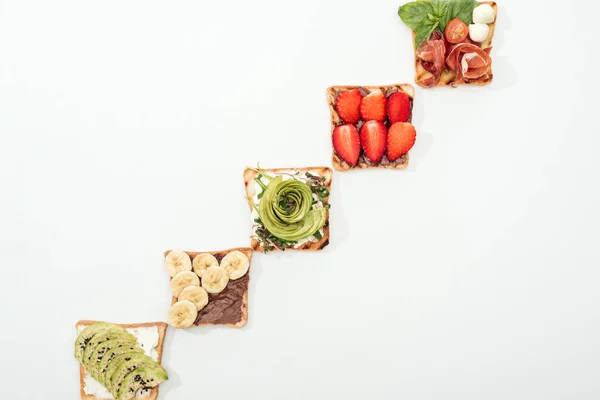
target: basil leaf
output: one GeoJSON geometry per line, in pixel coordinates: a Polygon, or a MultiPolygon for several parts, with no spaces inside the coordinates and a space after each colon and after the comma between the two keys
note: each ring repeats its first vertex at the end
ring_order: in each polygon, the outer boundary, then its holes
{"type": "Polygon", "coordinates": [[[414,1],[406,4],[400,7],[398,11],[398,14],[401,19],[408,27],[416,32],[420,25],[424,20],[428,19],[428,14],[432,13],[433,9],[430,1],[414,1]]]}
{"type": "Polygon", "coordinates": [[[433,0],[431,4],[432,4],[433,13],[437,18],[439,20],[446,15],[449,8],[449,4],[448,1],[444,0],[433,0]]]}
{"type": "Polygon", "coordinates": [[[425,18],[419,26],[416,31],[415,44],[415,49],[419,46],[423,40],[428,40],[433,32],[439,25],[439,21],[434,22],[429,20],[425,18]]]}
{"type": "Polygon", "coordinates": [[[439,18],[439,24],[438,29],[444,32],[446,27],[448,23],[451,19],[451,11],[454,3],[446,0],[434,0],[435,3],[433,7],[437,14],[439,18]]]}
{"type": "Polygon", "coordinates": [[[454,0],[451,4],[447,13],[449,17],[448,22],[455,18],[459,18],[463,22],[468,25],[472,23],[473,11],[479,4],[477,0],[454,0]]]}

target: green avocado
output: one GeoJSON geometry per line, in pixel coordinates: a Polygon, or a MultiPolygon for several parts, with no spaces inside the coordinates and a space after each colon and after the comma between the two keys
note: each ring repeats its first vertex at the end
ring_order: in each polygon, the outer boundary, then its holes
{"type": "Polygon", "coordinates": [[[130,338],[135,342],[136,340],[134,336],[126,332],[124,328],[120,327],[114,328],[109,328],[94,335],[85,348],[83,355],[83,365],[88,368],[92,354],[98,345],[102,344],[104,342],[111,340],[123,338],[130,338]]]}
{"type": "Polygon", "coordinates": [[[132,371],[141,366],[147,366],[151,367],[158,366],[157,363],[145,354],[133,354],[128,357],[129,359],[124,361],[116,359],[113,361],[107,370],[105,377],[106,377],[105,381],[107,389],[111,391],[115,397],[117,397],[118,391],[125,377],[132,371]],[[116,367],[112,368],[112,364],[117,364],[116,367]],[[109,379],[109,372],[112,372],[109,379]]]}
{"type": "Polygon", "coordinates": [[[117,347],[127,345],[132,346],[136,344],[135,337],[124,332],[123,335],[111,340],[106,341],[99,344],[96,347],[93,351],[87,366],[88,371],[90,372],[91,376],[98,380],[98,370],[100,362],[103,358],[106,353],[110,350],[117,347]]]}
{"type": "Polygon", "coordinates": [[[325,208],[312,209],[313,198],[311,189],[306,183],[296,180],[283,181],[282,176],[278,176],[272,180],[264,191],[257,209],[261,220],[267,230],[274,236],[287,241],[298,241],[313,235],[326,224],[327,211],[325,208]]]}
{"type": "Polygon", "coordinates": [[[83,359],[83,355],[87,345],[93,336],[109,328],[121,328],[117,325],[103,322],[99,322],[90,325],[83,329],[79,335],[75,343],[75,350],[74,355],[76,359],[81,363],[83,359]]]}
{"type": "Polygon", "coordinates": [[[119,400],[130,400],[134,398],[139,389],[151,389],[169,378],[165,370],[161,367],[157,365],[156,367],[141,366],[135,369],[125,377],[118,391],[116,398],[119,400]]]}
{"type": "Polygon", "coordinates": [[[97,375],[95,378],[96,380],[106,387],[107,386],[106,379],[106,373],[113,360],[122,355],[126,355],[122,359],[127,358],[127,353],[140,354],[144,353],[142,349],[133,345],[124,345],[108,350],[102,358],[97,367],[97,375]]]}

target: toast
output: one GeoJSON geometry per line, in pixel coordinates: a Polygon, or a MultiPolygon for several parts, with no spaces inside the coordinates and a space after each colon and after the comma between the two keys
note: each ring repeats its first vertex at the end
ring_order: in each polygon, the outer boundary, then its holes
{"type": "MultiPolygon", "coordinates": [[[[298,171],[301,173],[309,172],[318,176],[325,176],[324,186],[331,192],[332,174],[332,170],[328,167],[316,166],[318,167],[262,169],[267,173],[278,174],[294,171],[298,171]]],[[[329,244],[330,233],[329,220],[329,210],[327,210],[326,219],[321,239],[317,241],[308,241],[299,245],[286,247],[282,250],[316,251],[321,250],[329,244]]],[[[252,199],[256,195],[256,191],[254,183],[254,178],[258,176],[258,173],[252,169],[247,168],[243,175],[246,195],[248,199],[252,199]]],[[[265,252],[265,247],[255,238],[254,231],[251,240],[251,246],[254,251],[261,252],[265,252]]],[[[323,201],[323,205],[329,204],[329,197],[323,201]]],[[[254,209],[250,206],[251,214],[254,209]]]]}
{"type": "MultiPolygon", "coordinates": [[[[157,354],[157,361],[160,365],[162,359],[162,355],[166,331],[167,329],[167,324],[163,322],[152,322],[148,323],[128,324],[117,324],[126,329],[145,328],[156,327],[159,337],[157,344],[154,348],[157,354]]],[[[80,390],[81,400],[107,400],[114,399],[114,396],[106,397],[99,397],[93,394],[86,394],[85,389],[85,382],[84,382],[87,372],[83,366],[79,363],[80,379],[80,390]]],[[[156,400],[158,396],[159,388],[157,385],[142,399],[149,400],[156,400]]],[[[100,321],[82,320],[76,323],[75,327],[78,329],[82,327],[86,327],[100,321]]]]}
{"type": "MultiPolygon", "coordinates": [[[[446,86],[450,86],[455,88],[459,85],[468,85],[483,86],[493,82],[493,77],[492,66],[490,63],[487,75],[478,79],[466,81],[458,79],[456,73],[450,70],[445,70],[442,74],[437,84],[431,87],[446,86]]],[[[485,50],[492,47],[492,42],[494,34],[498,10],[497,2],[492,1],[479,2],[480,5],[487,4],[493,8],[495,15],[494,22],[489,24],[490,31],[487,40],[481,44],[481,48],[485,50]]],[[[412,35],[414,47],[415,67],[415,82],[421,86],[419,83],[420,79],[418,79],[429,72],[424,69],[421,61],[416,54],[416,46],[415,39],[416,35],[414,31],[412,31],[412,35]]]]}
{"type": "MultiPolygon", "coordinates": [[[[234,281],[230,280],[227,287],[222,293],[234,282],[238,285],[243,285],[244,289],[241,297],[239,310],[240,310],[239,319],[229,322],[209,321],[203,320],[203,316],[202,309],[198,314],[193,326],[222,325],[237,328],[242,328],[247,324],[248,318],[248,291],[250,268],[249,268],[247,273],[242,277],[234,281]]],[[[208,253],[214,256],[220,262],[225,255],[233,251],[239,251],[245,254],[251,262],[252,253],[252,249],[248,248],[232,248],[232,249],[217,251],[193,252],[186,251],[192,260],[197,255],[203,253],[208,253]]],[[[173,295],[171,305],[175,304],[179,300],[173,295]]],[[[231,303],[231,299],[224,299],[222,302],[231,303]]],[[[216,302],[221,300],[209,300],[209,304],[216,302]]],[[[164,251],[164,255],[166,255],[172,250],[164,251]]],[[[209,294],[209,299],[214,295],[209,294]]]]}
{"type": "MultiPolygon", "coordinates": [[[[409,84],[392,84],[394,85],[371,86],[332,86],[327,89],[327,100],[331,115],[331,132],[332,136],[336,126],[344,123],[338,113],[335,106],[337,97],[341,91],[352,89],[358,89],[364,97],[374,90],[378,89],[382,91],[386,97],[395,92],[401,91],[407,94],[411,101],[411,116],[407,122],[412,123],[412,113],[415,91],[413,86],[409,84]]],[[[371,163],[365,155],[361,154],[356,165],[349,164],[339,157],[332,145],[332,164],[335,169],[341,171],[369,168],[403,169],[408,167],[409,157],[408,153],[391,163],[385,154],[380,162],[375,164],[371,163]]],[[[359,121],[357,125],[359,132],[363,121],[359,121]]]]}

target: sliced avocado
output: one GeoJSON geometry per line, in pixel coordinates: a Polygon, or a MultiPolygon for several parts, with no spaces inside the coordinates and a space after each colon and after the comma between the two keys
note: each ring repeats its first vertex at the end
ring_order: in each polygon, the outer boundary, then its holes
{"type": "Polygon", "coordinates": [[[100,362],[105,354],[110,350],[117,347],[125,345],[133,346],[136,342],[134,337],[124,332],[122,335],[114,339],[103,342],[98,344],[91,354],[90,359],[88,363],[87,368],[93,378],[97,379],[98,373],[98,369],[100,362]]]}
{"type": "Polygon", "coordinates": [[[311,209],[313,198],[309,186],[302,182],[294,180],[283,181],[283,177],[279,176],[272,180],[264,191],[258,207],[259,216],[266,229],[274,236],[287,241],[297,241],[314,235],[326,222],[327,211],[325,208],[311,209]],[[288,204],[292,202],[296,204],[290,209],[281,209],[280,204],[288,204]]]}
{"type": "Polygon", "coordinates": [[[169,378],[165,370],[157,364],[156,367],[140,366],[128,374],[124,379],[118,391],[116,398],[119,400],[130,400],[134,398],[139,389],[149,389],[155,387],[169,378]]]}
{"type": "MultiPolygon", "coordinates": [[[[130,359],[126,361],[122,361],[114,370],[109,379],[104,381],[107,383],[106,387],[112,392],[115,397],[117,397],[118,390],[125,377],[132,371],[141,366],[153,366],[158,365],[157,363],[145,354],[134,354],[129,357],[130,359]]],[[[117,363],[116,359],[110,364],[117,363]]],[[[108,378],[108,369],[106,375],[108,378]]]]}
{"type": "Polygon", "coordinates": [[[107,351],[100,362],[98,363],[96,380],[105,386],[107,386],[105,382],[106,378],[106,373],[111,362],[120,356],[129,353],[143,353],[143,349],[133,346],[135,345],[124,345],[112,349],[107,351]]]}
{"type": "Polygon", "coordinates": [[[134,341],[136,340],[134,336],[126,332],[123,328],[119,326],[118,328],[109,328],[93,336],[91,340],[88,343],[84,351],[83,358],[83,364],[87,369],[92,354],[98,345],[109,340],[112,340],[125,337],[131,337],[134,341]]]}
{"type": "Polygon", "coordinates": [[[125,362],[132,360],[132,358],[139,355],[143,355],[145,353],[134,350],[134,351],[122,353],[122,354],[115,357],[108,363],[106,368],[104,372],[104,376],[102,384],[111,392],[111,379],[113,375],[120,366],[125,362]]]}
{"type": "Polygon", "coordinates": [[[82,362],[85,349],[92,337],[101,332],[109,328],[118,328],[118,325],[103,322],[99,322],[90,325],[85,328],[79,335],[75,343],[75,350],[74,355],[77,360],[82,362]]]}

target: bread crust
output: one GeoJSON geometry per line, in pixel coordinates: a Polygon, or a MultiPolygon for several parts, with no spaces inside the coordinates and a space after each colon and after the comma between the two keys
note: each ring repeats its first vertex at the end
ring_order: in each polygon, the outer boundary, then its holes
{"type": "MultiPolygon", "coordinates": [[[[331,168],[322,166],[314,166],[316,167],[261,169],[266,172],[275,174],[293,171],[298,171],[301,173],[309,172],[316,175],[325,177],[325,185],[331,193],[332,176],[332,172],[331,168]]],[[[323,228],[323,236],[318,242],[307,242],[298,247],[287,246],[284,250],[313,251],[323,250],[329,243],[330,234],[329,217],[329,209],[326,212],[326,222],[323,228]]],[[[243,174],[245,189],[247,198],[252,199],[256,194],[253,182],[258,173],[248,167],[243,174]]],[[[251,239],[251,248],[255,251],[264,253],[264,248],[259,241],[252,236],[251,239]]],[[[324,200],[324,205],[329,204],[329,200],[324,200]]],[[[252,206],[249,206],[251,213],[252,211],[252,206]]]]}
{"type": "MultiPolygon", "coordinates": [[[[161,364],[164,342],[167,328],[167,324],[163,322],[149,322],[147,323],[121,324],[115,324],[127,328],[156,327],[159,334],[159,340],[155,348],[157,353],[157,362],[161,364]]],[[[94,395],[89,395],[85,393],[84,387],[85,369],[79,362],[80,382],[80,394],[82,400],[110,400],[107,398],[101,398],[94,395]]],[[[101,322],[103,321],[85,320],[80,320],[75,324],[75,328],[86,327],[97,322],[101,322]]],[[[144,399],[153,400],[157,400],[159,389],[156,385],[144,399]]]]}
{"type": "MultiPolygon", "coordinates": [[[[364,96],[375,90],[380,90],[387,96],[399,91],[406,93],[409,97],[411,101],[411,115],[408,122],[412,122],[412,113],[415,91],[413,86],[409,84],[391,84],[393,85],[371,86],[342,85],[329,87],[327,90],[327,99],[331,116],[331,136],[333,134],[335,127],[343,123],[335,107],[336,100],[339,93],[345,90],[358,89],[364,96]]],[[[332,164],[335,169],[339,171],[344,171],[369,168],[403,169],[408,166],[409,158],[408,153],[404,155],[394,162],[389,162],[385,154],[380,162],[376,164],[371,163],[362,153],[356,165],[351,165],[347,163],[337,155],[332,142],[332,164]]],[[[360,130],[361,121],[358,125],[360,130]]]]}
{"type": "MultiPolygon", "coordinates": [[[[426,88],[438,87],[439,86],[450,86],[455,88],[459,85],[465,85],[484,86],[492,82],[493,80],[492,64],[490,64],[486,78],[478,78],[480,79],[466,81],[462,80],[456,80],[456,74],[452,71],[446,70],[446,74],[443,74],[438,83],[431,87],[427,87],[419,84],[419,77],[427,72],[423,67],[421,61],[416,54],[415,33],[413,30],[412,35],[415,53],[415,82],[420,86],[426,88]]],[[[489,24],[490,32],[487,41],[482,44],[482,49],[492,47],[492,42],[495,31],[498,9],[497,3],[493,1],[484,1],[479,3],[480,5],[487,4],[493,8],[495,14],[494,23],[489,24]]]]}
{"type": "MultiPolygon", "coordinates": [[[[245,254],[251,262],[253,250],[251,248],[243,247],[239,247],[237,248],[232,248],[227,250],[213,251],[195,251],[197,252],[186,251],[192,260],[197,255],[203,253],[208,253],[220,259],[224,257],[227,254],[233,251],[239,251],[245,254]]],[[[248,318],[248,291],[246,291],[243,296],[242,301],[242,319],[234,324],[222,324],[204,323],[196,325],[192,325],[190,328],[197,326],[206,326],[211,325],[226,326],[236,328],[242,328],[247,324],[248,318]]],[[[172,296],[171,306],[177,302],[177,297],[172,296]]],[[[163,253],[165,257],[172,250],[168,250],[163,253]]],[[[248,275],[250,272],[250,267],[247,273],[248,275]]]]}

